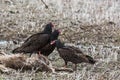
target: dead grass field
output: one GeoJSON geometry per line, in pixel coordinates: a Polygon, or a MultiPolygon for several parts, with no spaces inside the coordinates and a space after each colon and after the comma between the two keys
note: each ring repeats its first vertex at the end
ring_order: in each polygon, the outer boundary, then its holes
{"type": "MultiPolygon", "coordinates": [[[[73,73],[67,73],[63,72],[57,73],[55,74],[42,72],[36,73],[33,71],[21,73],[18,71],[12,73],[8,75],[9,74],[1,74],[0,79],[1,80],[55,80],[119,80],[120,78],[120,56],[117,52],[120,48],[120,16],[120,1],[118,0],[44,0],[47,5],[48,5],[48,9],[46,9],[44,4],[39,0],[0,0],[0,48],[9,54],[12,49],[21,44],[20,42],[24,41],[29,35],[36,33],[42,30],[43,26],[44,25],[49,22],[53,22],[55,24],[56,28],[58,28],[62,30],[62,32],[59,38],[61,39],[69,45],[73,45],[80,48],[81,50],[95,58],[95,59],[99,61],[94,65],[84,64],[85,63],[77,65],[79,66],[77,71],[73,73]],[[13,40],[20,43],[17,45],[13,44],[12,42],[13,40]]],[[[64,64],[62,60],[63,59],[59,59],[59,56],[55,50],[49,57],[52,61],[52,64],[59,67],[63,65],[64,64]]],[[[69,67],[71,67],[71,64],[69,64],[69,67]]]]}

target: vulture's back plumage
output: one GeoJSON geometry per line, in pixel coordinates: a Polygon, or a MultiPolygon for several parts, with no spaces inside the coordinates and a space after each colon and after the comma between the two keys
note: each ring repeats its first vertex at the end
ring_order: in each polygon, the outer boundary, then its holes
{"type": "Polygon", "coordinates": [[[63,44],[62,44],[60,40],[57,40],[56,42],[56,46],[58,51],[61,58],[63,58],[63,61],[64,59],[66,66],[68,61],[69,63],[69,61],[75,64],[82,63],[83,62],[93,64],[96,62],[93,58],[88,55],[84,54],[83,53],[81,50],[75,47],[71,46],[66,46],[63,44]]]}
{"type": "Polygon", "coordinates": [[[22,46],[17,48],[13,50],[13,53],[22,53],[20,52],[27,53],[31,53],[39,51],[39,49],[46,45],[49,41],[50,37],[50,35],[46,34],[41,34],[43,35],[38,34],[40,35],[37,34],[35,35],[28,40],[23,43],[22,46]]]}
{"type": "Polygon", "coordinates": [[[46,45],[47,46],[43,47],[40,51],[41,51],[41,54],[45,55],[43,56],[48,56],[52,53],[56,46],[55,43],[51,44],[52,40],[53,41],[57,40],[60,33],[59,30],[54,30],[54,31],[51,35],[51,39],[50,37],[51,41],[51,42],[46,45]]]}
{"type": "Polygon", "coordinates": [[[30,53],[37,52],[42,48],[49,43],[50,43],[50,36],[52,32],[52,27],[53,27],[52,23],[50,23],[46,25],[44,29],[41,33],[34,34],[25,40],[25,42],[20,46],[22,47],[19,47],[13,50],[12,52],[15,53],[30,53]]]}

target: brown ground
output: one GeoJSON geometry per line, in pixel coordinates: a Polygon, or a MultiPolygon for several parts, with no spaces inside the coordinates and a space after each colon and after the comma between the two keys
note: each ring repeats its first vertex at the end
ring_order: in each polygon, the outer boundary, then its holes
{"type": "MultiPolygon", "coordinates": [[[[119,55],[116,50],[119,50],[120,38],[120,27],[119,29],[120,21],[120,5],[119,7],[120,1],[118,0],[74,0],[76,1],[68,0],[45,0],[46,4],[48,5],[48,9],[46,9],[43,3],[39,0],[34,0],[36,1],[30,0],[1,0],[0,3],[0,40],[6,40],[10,42],[8,42],[6,47],[0,49],[8,52],[9,54],[12,49],[21,44],[20,42],[24,41],[27,37],[42,30],[43,28],[42,26],[49,22],[53,22],[55,24],[56,28],[58,28],[62,30],[62,32],[59,38],[61,39],[69,45],[73,45],[80,48],[82,50],[87,54],[91,55],[93,57],[98,60],[97,64],[93,65],[84,64],[80,64],[77,72],[71,73],[60,73],[56,74],[40,73],[42,72],[35,74],[31,72],[21,73],[19,73],[19,70],[12,74],[8,75],[1,74],[1,79],[8,79],[12,80],[11,77],[15,80],[19,79],[19,78],[23,80],[36,79],[43,79],[47,80],[48,78],[52,80],[54,79],[59,80],[87,80],[85,79],[91,80],[89,79],[96,80],[119,80],[120,78],[120,70],[119,55]],[[15,41],[19,43],[20,44],[16,45],[9,41],[14,41],[15,41]]],[[[64,64],[61,58],[59,60],[59,56],[55,50],[49,57],[52,61],[52,64],[57,66],[59,67],[63,65],[64,64]]],[[[71,67],[71,64],[68,66],[71,67]]]]}

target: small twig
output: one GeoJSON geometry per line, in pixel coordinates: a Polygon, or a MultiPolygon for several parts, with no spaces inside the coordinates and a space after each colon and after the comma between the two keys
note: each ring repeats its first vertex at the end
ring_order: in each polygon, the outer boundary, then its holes
{"type": "Polygon", "coordinates": [[[48,8],[48,5],[42,0],[41,0],[42,2],[45,6],[45,8],[48,8]]]}
{"type": "Polygon", "coordinates": [[[4,51],[0,51],[0,54],[3,55],[7,55],[4,51]]]}
{"type": "Polygon", "coordinates": [[[70,68],[58,68],[54,67],[55,71],[58,72],[62,71],[69,72],[70,72],[70,73],[74,71],[70,68]]]}

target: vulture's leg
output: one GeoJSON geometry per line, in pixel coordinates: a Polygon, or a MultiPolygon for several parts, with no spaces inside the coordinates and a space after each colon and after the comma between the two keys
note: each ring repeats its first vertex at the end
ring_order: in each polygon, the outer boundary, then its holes
{"type": "Polygon", "coordinates": [[[30,53],[29,57],[31,57],[32,53],[30,53]]]}
{"type": "Polygon", "coordinates": [[[76,72],[77,68],[77,64],[76,63],[74,69],[76,72]]]}
{"type": "Polygon", "coordinates": [[[69,62],[65,61],[65,63],[64,67],[67,68],[67,63],[69,62]]]}
{"type": "Polygon", "coordinates": [[[41,51],[40,52],[39,50],[38,55],[41,55],[41,51]]]}

